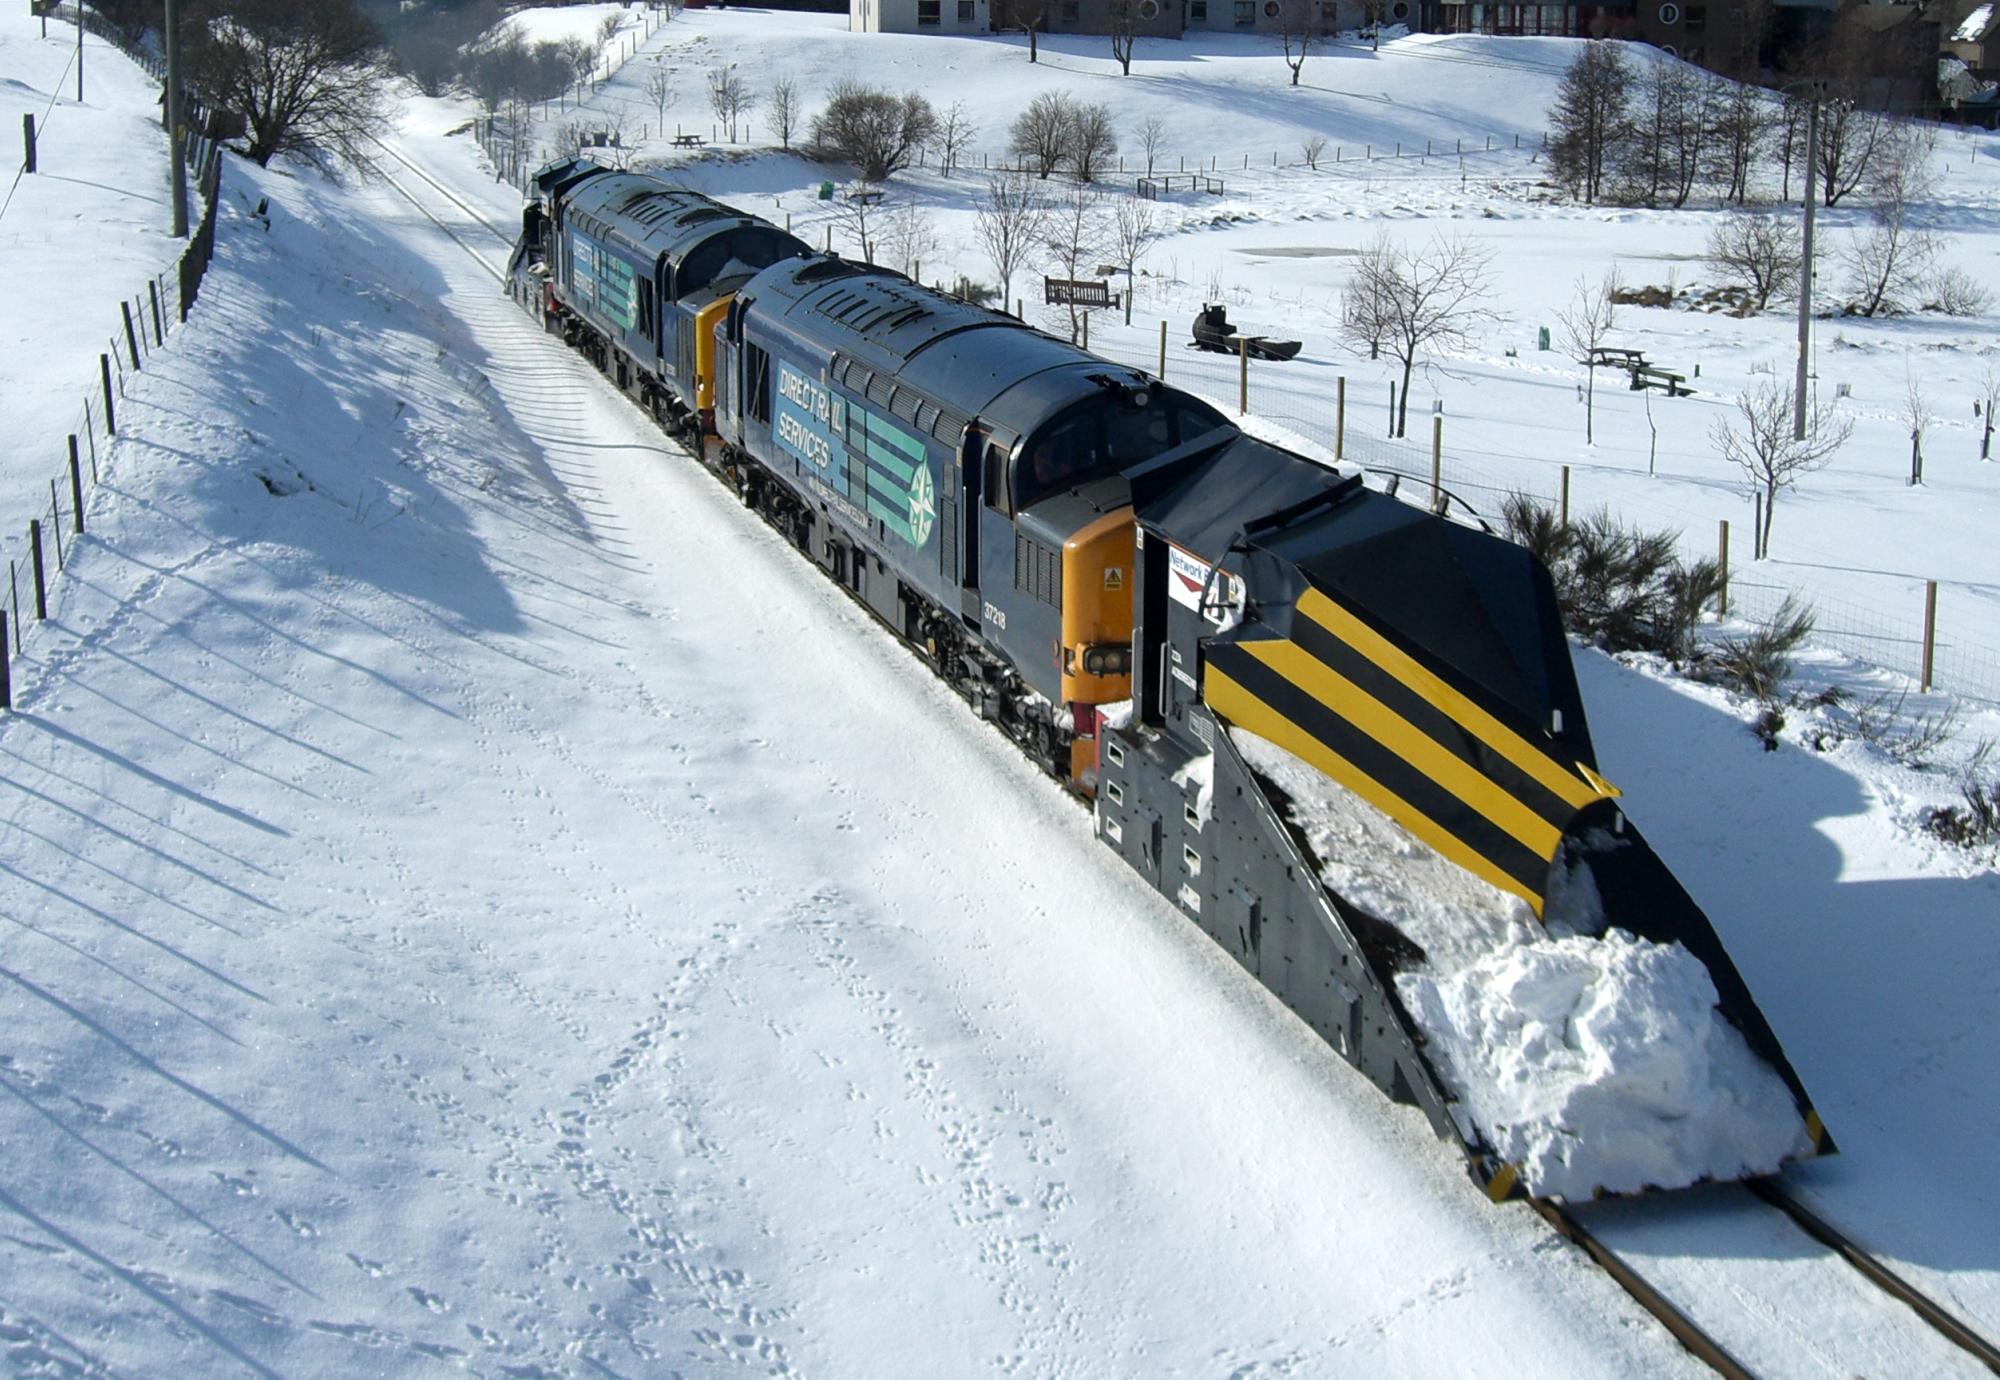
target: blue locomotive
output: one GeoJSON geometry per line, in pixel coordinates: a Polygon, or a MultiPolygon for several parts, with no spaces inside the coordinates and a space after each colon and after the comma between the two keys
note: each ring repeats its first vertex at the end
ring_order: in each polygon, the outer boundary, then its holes
{"type": "Polygon", "coordinates": [[[738,494],[914,649],[980,713],[1092,806],[1099,837],[1392,1098],[1418,1105],[1496,1198],[1518,1190],[1517,1175],[1454,1110],[1392,981],[1408,954],[1391,927],[1326,886],[1311,848],[1224,731],[1232,725],[1276,744],[1380,809],[1445,856],[1542,913],[1556,870],[1588,865],[1608,912],[1645,939],[1684,945],[1710,969],[1722,1012],[1792,1091],[1811,1147],[1833,1148],[1802,1086],[1710,923],[1631,825],[1600,776],[1548,574],[1520,547],[1369,490],[1352,477],[1248,437],[1202,399],[886,270],[816,253],[774,225],[654,179],[566,159],[541,171],[509,274],[513,295],[690,445],[738,494]]]}

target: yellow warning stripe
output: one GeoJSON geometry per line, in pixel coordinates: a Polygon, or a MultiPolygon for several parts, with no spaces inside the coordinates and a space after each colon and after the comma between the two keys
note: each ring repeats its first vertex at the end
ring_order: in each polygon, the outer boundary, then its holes
{"type": "Polygon", "coordinates": [[[1565,768],[1538,746],[1525,739],[1317,590],[1309,588],[1297,599],[1296,610],[1320,626],[1329,635],[1351,647],[1575,809],[1620,792],[1592,772],[1590,781],[1565,768]]]}
{"type": "Polygon", "coordinates": [[[1562,838],[1561,829],[1537,814],[1479,770],[1292,641],[1268,641],[1239,643],[1241,650],[1256,658],[1312,699],[1324,705],[1525,846],[1531,852],[1544,860],[1552,858],[1562,838]]]}
{"type": "Polygon", "coordinates": [[[1320,770],[1392,818],[1445,857],[1502,890],[1525,899],[1539,917],[1544,899],[1389,789],[1278,712],[1211,662],[1205,672],[1204,699],[1218,715],[1273,743],[1320,770]]]}

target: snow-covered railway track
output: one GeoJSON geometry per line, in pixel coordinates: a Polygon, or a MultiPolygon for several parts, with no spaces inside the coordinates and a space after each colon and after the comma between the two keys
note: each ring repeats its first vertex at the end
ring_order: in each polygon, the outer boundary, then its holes
{"type": "MultiPolygon", "coordinates": [[[[369,160],[368,165],[384,183],[466,252],[469,257],[498,282],[505,285],[505,273],[467,240],[463,234],[440,216],[417,195],[388,172],[379,161],[369,160]]],[[[402,156],[383,144],[385,151],[413,170],[442,195],[467,211],[483,226],[505,242],[494,227],[402,156]]]]}
{"type": "Polygon", "coordinates": [[[1793,1196],[1778,1179],[1769,1178],[1659,1198],[1577,1205],[1537,1198],[1532,1204],[1560,1235],[1578,1246],[1697,1358],[1727,1380],[1763,1380],[1795,1374],[1977,1374],[1979,1366],[2000,1375],[2000,1349],[1793,1196]],[[1800,1264],[1801,1235],[1823,1248],[1826,1256],[1800,1264]],[[1760,1202],[1783,1214],[1783,1222],[1758,1208],[1760,1202]],[[1928,1333],[1911,1326],[1912,1315],[1930,1328],[1928,1333]]]}
{"type": "MultiPolygon", "coordinates": [[[[420,165],[394,146],[372,135],[370,141],[471,219],[487,230],[505,247],[511,251],[514,241],[514,231],[496,225],[475,207],[452,191],[420,165]]],[[[436,217],[418,202],[418,209],[423,210],[436,222],[436,217]]],[[[406,197],[409,193],[399,187],[406,197]]]]}

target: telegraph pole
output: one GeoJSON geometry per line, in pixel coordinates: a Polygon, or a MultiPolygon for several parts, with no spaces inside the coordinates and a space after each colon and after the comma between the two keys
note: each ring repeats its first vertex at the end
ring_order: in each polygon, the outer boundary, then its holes
{"type": "Polygon", "coordinates": [[[172,204],[172,234],[177,238],[185,238],[188,232],[188,202],[185,171],[185,139],[181,74],[181,40],[179,18],[180,0],[165,0],[166,98],[172,204]]]}
{"type": "Polygon", "coordinates": [[[1806,399],[1814,273],[1813,240],[1815,209],[1819,194],[1818,146],[1819,86],[1811,86],[1808,121],[1801,277],[1798,323],[1798,349],[1795,384],[1794,440],[1804,440],[1807,430],[1807,403],[1806,399]]]}
{"type": "Polygon", "coordinates": [[[81,105],[84,101],[84,6],[78,2],[77,7],[77,50],[76,59],[77,81],[77,101],[81,105]]]}

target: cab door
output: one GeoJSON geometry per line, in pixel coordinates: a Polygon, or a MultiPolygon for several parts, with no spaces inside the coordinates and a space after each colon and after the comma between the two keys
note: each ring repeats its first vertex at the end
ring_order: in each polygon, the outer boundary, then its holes
{"type": "Polygon", "coordinates": [[[947,582],[958,587],[960,613],[975,624],[979,617],[979,591],[980,511],[982,506],[984,453],[988,438],[987,430],[976,420],[967,426],[956,460],[954,482],[945,485],[941,513],[943,574],[947,582]]]}

